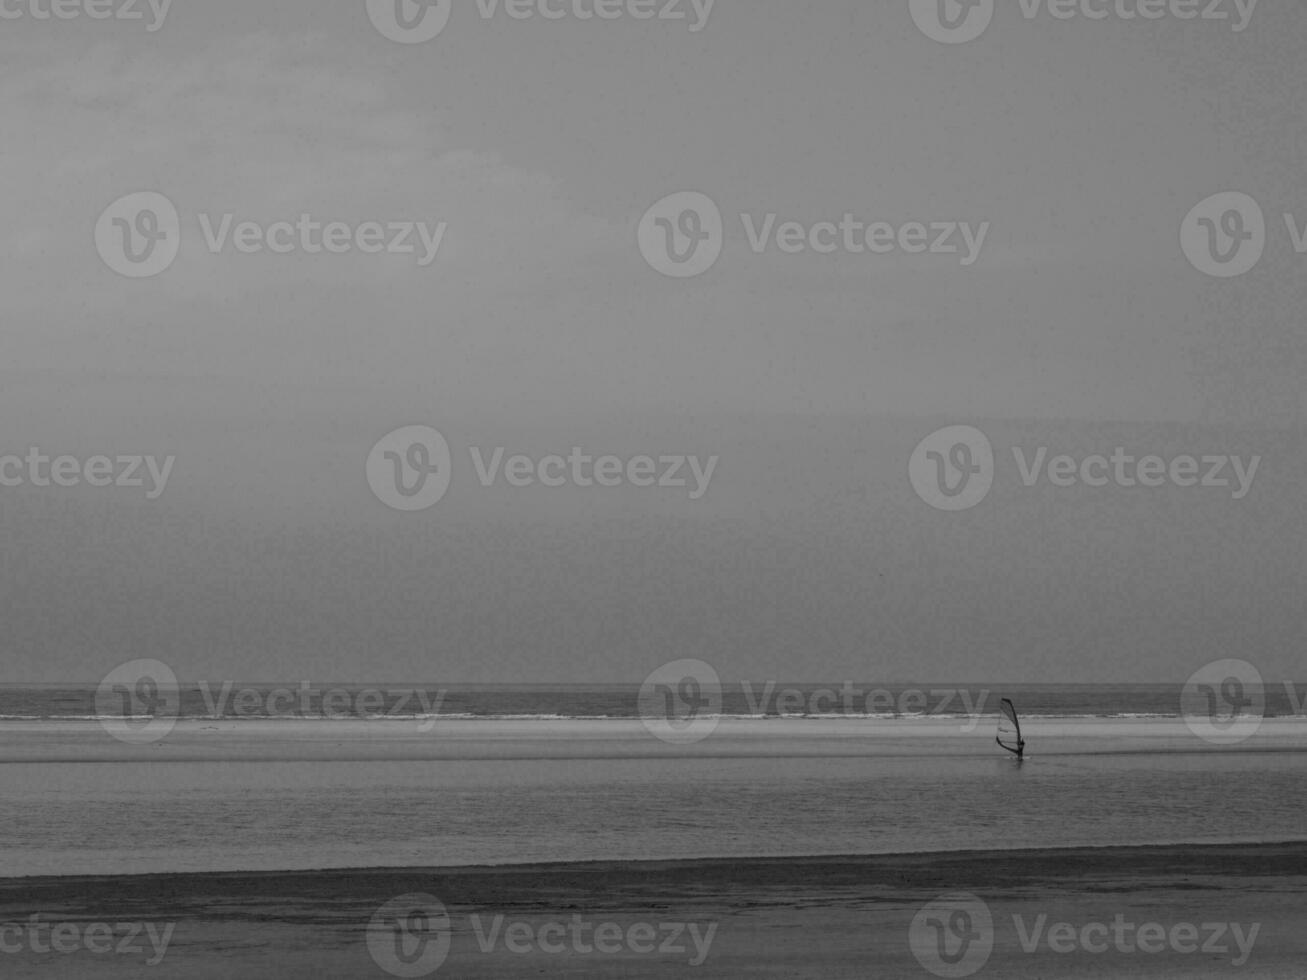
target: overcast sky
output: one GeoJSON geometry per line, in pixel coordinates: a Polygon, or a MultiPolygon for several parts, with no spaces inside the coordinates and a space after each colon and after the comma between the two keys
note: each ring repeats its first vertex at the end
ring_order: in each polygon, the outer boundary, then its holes
{"type": "Polygon", "coordinates": [[[1211,659],[1245,657],[1274,679],[1301,672],[1307,267],[1281,215],[1307,225],[1306,10],[1297,0],[1263,0],[1242,32],[1228,22],[1028,19],[1004,0],[982,37],[946,45],[919,31],[904,0],[718,0],[702,30],[685,21],[482,19],[473,0],[456,0],[449,26],[429,43],[396,44],[372,25],[363,1],[175,0],[158,31],[139,21],[0,19],[0,324],[0,453],[176,456],[166,489],[2,487],[4,660],[10,680],[96,680],[123,660],[156,656],[186,678],[636,682],[666,660],[699,656],[728,678],[1177,681],[1211,659]],[[410,255],[209,252],[199,217],[448,223],[438,255],[424,268],[410,255]],[[660,488],[480,485],[469,451],[566,455],[574,445],[597,454],[720,457],[705,495],[660,488]],[[847,211],[863,221],[990,224],[979,256],[753,253],[742,218],[837,222],[847,211]],[[1012,448],[1050,453],[1262,457],[1246,496],[1210,487],[1024,487],[1012,448]],[[685,189],[709,195],[726,218],[723,257],[700,277],[676,280],[653,270],[637,246],[636,224],[656,200],[685,189]],[[397,512],[370,491],[363,464],[379,438],[410,423],[438,428],[454,454],[450,493],[427,511],[397,512]],[[152,278],[121,277],[96,253],[95,222],[113,201],[139,190],[165,194],[181,215],[181,254],[152,278]],[[967,511],[939,511],[914,492],[907,463],[921,439],[952,423],[984,430],[996,456],[993,493],[967,511]],[[1204,275],[1180,249],[1181,222],[1205,197],[1231,189],[1253,196],[1267,215],[1265,257],[1236,279],[1204,275]]]}

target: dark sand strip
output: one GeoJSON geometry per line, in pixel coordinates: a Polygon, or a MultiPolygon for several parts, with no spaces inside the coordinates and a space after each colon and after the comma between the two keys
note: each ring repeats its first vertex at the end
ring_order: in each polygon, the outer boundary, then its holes
{"type": "Polygon", "coordinates": [[[909,946],[910,925],[919,910],[942,893],[968,891],[983,899],[993,916],[995,945],[978,977],[1115,976],[1300,978],[1307,975],[1307,843],[945,853],[913,855],[632,862],[447,869],[384,869],[67,878],[0,879],[0,923],[24,923],[36,912],[44,922],[176,925],[165,954],[157,966],[146,933],[138,941],[141,953],[0,953],[0,976],[267,978],[387,977],[368,954],[366,926],[377,907],[401,894],[426,893],[438,897],[449,910],[453,940],[448,958],[435,977],[577,976],[582,977],[931,977],[909,946]],[[1034,928],[1041,915],[1076,926],[1122,918],[1135,925],[1234,924],[1259,930],[1244,964],[1231,934],[1223,936],[1224,952],[1054,951],[1045,938],[1034,953],[1023,951],[1020,926],[1034,928]],[[592,952],[595,927],[604,923],[624,938],[646,925],[673,950],[592,952]],[[514,921],[520,934],[559,922],[546,936],[566,952],[512,952],[502,930],[514,921]],[[703,965],[690,966],[697,953],[688,928],[670,941],[671,930],[693,924],[701,933],[716,925],[703,965]],[[492,952],[479,948],[498,914],[505,917],[492,952]],[[574,928],[574,915],[582,921],[579,944],[559,931],[574,928]]]}

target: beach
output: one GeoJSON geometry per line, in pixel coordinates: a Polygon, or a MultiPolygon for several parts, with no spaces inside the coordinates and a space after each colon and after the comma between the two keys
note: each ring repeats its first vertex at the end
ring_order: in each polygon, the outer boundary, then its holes
{"type": "Polygon", "coordinates": [[[342,978],[403,976],[750,977],[1301,977],[1307,951],[1307,843],[1300,842],[1307,787],[1301,777],[1307,731],[1298,717],[1268,718],[1237,744],[1213,744],[1178,718],[1035,717],[1024,729],[1032,749],[1023,763],[996,750],[989,718],[722,717],[705,738],[683,744],[653,736],[639,718],[180,719],[154,742],[114,739],[98,721],[70,718],[0,722],[1,821],[8,844],[0,853],[0,977],[342,978]]]}
{"type": "Polygon", "coordinates": [[[911,719],[811,718],[723,719],[709,737],[686,745],[654,738],[637,719],[440,719],[435,721],[181,720],[158,742],[130,744],[111,737],[94,721],[56,719],[0,722],[0,820],[8,842],[0,852],[0,878],[376,867],[450,867],[553,862],[676,860],[1181,843],[1260,843],[1301,839],[1307,788],[1301,777],[1307,731],[1299,718],[1265,719],[1256,735],[1236,745],[1214,745],[1195,736],[1180,719],[1033,719],[1029,724],[1030,753],[1021,765],[993,745],[993,722],[964,717],[911,719]]]}
{"type": "Polygon", "coordinates": [[[6,952],[0,962],[5,977],[133,977],[352,978],[392,976],[370,956],[367,925],[377,909],[398,896],[426,893],[448,909],[448,952],[434,975],[485,978],[533,976],[622,977],[930,977],[913,948],[913,917],[943,894],[968,893],[983,902],[992,916],[993,947],[978,975],[1026,978],[1098,976],[1299,978],[1307,957],[1307,844],[983,851],[903,855],[642,862],[597,862],[491,868],[393,869],[16,879],[0,881],[0,923],[24,922],[34,913],[66,923],[150,923],[160,938],[174,925],[160,962],[144,929],[138,954],[6,952]],[[1054,951],[1055,924],[1102,925],[1107,950],[1054,951]],[[1167,931],[1162,952],[1139,951],[1141,928],[1153,924],[1167,931]],[[1120,949],[1109,929],[1120,916],[1125,940],[1120,949]],[[519,938],[512,947],[505,936],[511,926],[519,938]],[[595,943],[600,927],[613,939],[595,943]]]}
{"type": "Polygon", "coordinates": [[[1248,0],[350,0],[344,1],[0,0],[0,132],[4,133],[0,486],[6,556],[0,571],[0,980],[345,980],[527,978],[1307,980],[1307,683],[1303,659],[1307,462],[1307,129],[1307,3],[1248,0]]]}

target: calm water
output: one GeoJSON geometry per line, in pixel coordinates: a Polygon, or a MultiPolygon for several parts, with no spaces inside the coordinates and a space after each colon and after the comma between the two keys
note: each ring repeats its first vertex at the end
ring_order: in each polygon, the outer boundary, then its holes
{"type": "MultiPolygon", "coordinates": [[[[1219,749],[1196,740],[1105,754],[1101,736],[1046,742],[1021,766],[995,750],[987,727],[970,737],[926,740],[908,757],[860,752],[855,728],[841,744],[842,757],[793,758],[803,728],[831,724],[830,718],[782,722],[738,757],[593,758],[593,736],[583,752],[576,732],[579,719],[635,719],[640,711],[636,685],[562,687],[420,687],[433,714],[469,725],[483,744],[496,744],[506,719],[533,719],[541,738],[562,749],[547,759],[453,757],[442,761],[339,761],[332,727],[320,762],[257,762],[236,754],[226,761],[151,762],[142,754],[116,762],[0,762],[0,876],[337,867],[491,864],[536,861],[836,853],[1139,843],[1287,840],[1307,837],[1307,755],[1294,740],[1287,751],[1251,751],[1249,746],[1219,749]]],[[[1084,727],[1077,719],[1121,719],[1106,724],[1144,727],[1181,714],[1180,687],[1172,685],[1030,685],[952,690],[955,685],[863,685],[849,714],[862,718],[907,715],[995,714],[1000,696],[1014,696],[1025,717],[1052,729],[1084,727]],[[903,699],[912,690],[924,692],[924,700],[903,699]]],[[[301,745],[296,719],[321,719],[325,693],[336,686],[357,695],[369,685],[319,685],[282,720],[268,709],[277,685],[255,684],[256,697],[224,697],[221,685],[183,685],[177,713],[184,717],[261,721],[267,730],[237,725],[259,746],[272,730],[301,745]]],[[[31,738],[81,724],[104,741],[97,724],[96,687],[84,685],[0,686],[0,736],[31,738]]],[[[736,684],[723,689],[723,715],[771,716],[792,711],[763,686],[736,684]]],[[[417,685],[378,685],[377,714],[424,714],[417,685]]],[[[1270,685],[1265,692],[1267,718],[1300,717],[1304,686],[1270,685]]],[[[843,685],[799,684],[803,704],[823,703],[815,694],[843,685]]],[[[907,732],[920,721],[907,717],[888,723],[907,732]]]]}
{"type": "Polygon", "coordinates": [[[910,758],[785,758],[273,763],[228,762],[0,765],[0,876],[166,871],[477,864],[556,860],[827,853],[1138,843],[1286,840],[1307,837],[1307,754],[1230,752],[1098,754],[1070,752],[1031,758],[1019,766],[1007,758],[952,754],[944,741],[936,755],[910,758]]]}

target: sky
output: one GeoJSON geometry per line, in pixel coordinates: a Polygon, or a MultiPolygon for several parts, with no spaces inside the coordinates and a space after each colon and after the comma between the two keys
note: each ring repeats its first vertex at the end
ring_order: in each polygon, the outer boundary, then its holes
{"type": "Polygon", "coordinates": [[[160,25],[143,2],[144,20],[38,17],[48,0],[6,0],[0,25],[0,455],[176,457],[161,493],[134,486],[0,486],[5,681],[93,681],[135,657],[158,658],[191,679],[590,683],[640,680],[665,661],[700,657],[729,679],[1181,682],[1207,661],[1243,657],[1277,680],[1301,673],[1307,343],[1302,322],[1307,265],[1289,226],[1307,227],[1304,8],[1291,0],[1261,0],[1241,30],[1234,0],[1228,21],[1058,18],[1032,0],[1001,1],[980,37],[946,44],[918,26],[919,2],[716,0],[703,24],[688,0],[681,20],[562,16],[519,19],[459,0],[437,38],[400,44],[375,24],[387,4],[174,0],[160,25]],[[483,484],[475,459],[566,456],[575,448],[595,456],[717,459],[703,494],[689,487],[483,484]],[[231,224],[311,220],[444,227],[433,261],[417,253],[250,252],[208,244],[227,213],[231,224]],[[1047,455],[1258,458],[1249,487],[1064,485],[1022,477],[1040,446],[1047,455]],[[986,229],[977,253],[754,250],[749,238],[773,220],[986,229]],[[448,493],[422,511],[396,510],[370,484],[369,454],[387,434],[417,424],[438,430],[450,448],[448,493]],[[666,276],[642,251],[641,219],[670,194],[706,194],[722,215],[721,258],[695,277],[666,276]],[[955,425],[982,431],[993,448],[992,490],[966,509],[944,510],[915,490],[909,463],[922,440],[955,425]],[[1264,255],[1242,276],[1209,275],[1181,246],[1193,209],[1223,191],[1249,195],[1265,213],[1264,255]],[[177,258],[154,276],[123,276],[101,250],[118,200],[141,191],[164,195],[178,213],[177,258]]]}

